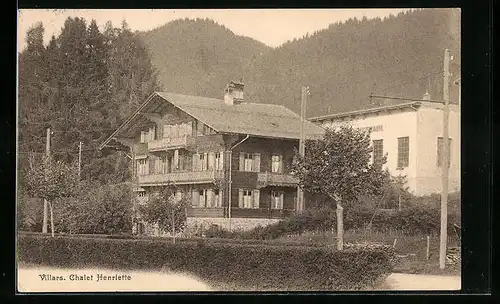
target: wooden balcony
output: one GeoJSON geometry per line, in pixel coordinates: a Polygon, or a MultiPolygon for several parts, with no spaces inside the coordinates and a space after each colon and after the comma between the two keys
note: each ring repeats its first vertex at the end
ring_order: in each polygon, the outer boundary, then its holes
{"type": "Polygon", "coordinates": [[[265,172],[263,173],[258,173],[257,180],[257,181],[262,187],[271,186],[286,186],[293,187],[297,186],[298,182],[299,182],[298,178],[294,177],[293,175],[287,174],[273,173],[269,172],[265,172]]]}
{"type": "Polygon", "coordinates": [[[208,183],[213,182],[223,178],[223,171],[218,171],[213,170],[209,171],[193,171],[175,172],[163,174],[142,175],[138,177],[138,181],[140,185],[149,186],[159,185],[171,182],[178,184],[185,184],[208,183]]]}
{"type": "Polygon", "coordinates": [[[182,148],[186,146],[188,142],[187,136],[183,136],[185,137],[170,138],[166,138],[155,140],[148,142],[148,149],[150,152],[163,151],[171,149],[175,149],[182,148]]]}
{"type": "Polygon", "coordinates": [[[202,208],[192,207],[187,209],[187,216],[189,217],[210,218],[223,218],[224,216],[224,208],[220,207],[216,208],[202,208]]]}
{"type": "Polygon", "coordinates": [[[294,212],[294,210],[282,209],[283,210],[264,208],[234,208],[234,206],[231,210],[231,216],[235,218],[265,218],[280,219],[285,218],[291,216],[294,212]]]}

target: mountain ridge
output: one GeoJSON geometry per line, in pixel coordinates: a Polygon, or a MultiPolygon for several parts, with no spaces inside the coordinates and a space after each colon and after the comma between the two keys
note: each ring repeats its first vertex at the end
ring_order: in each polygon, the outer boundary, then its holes
{"type": "MultiPolygon", "coordinates": [[[[420,98],[428,90],[434,100],[442,96],[442,64],[444,49],[448,47],[456,59],[451,64],[451,72],[459,76],[460,66],[460,11],[445,9],[419,9],[400,13],[386,18],[356,19],[333,23],[326,28],[293,40],[274,48],[252,38],[236,35],[229,29],[210,19],[179,19],[140,35],[150,52],[153,64],[158,69],[160,81],[168,92],[217,98],[222,98],[225,85],[231,80],[243,79],[245,83],[245,98],[252,102],[284,105],[296,113],[300,111],[301,85],[309,85],[312,94],[308,99],[308,116],[316,116],[349,111],[378,105],[368,97],[371,93],[383,95],[414,98],[420,98]]],[[[453,100],[457,100],[458,90],[452,86],[450,93],[453,100]]]]}

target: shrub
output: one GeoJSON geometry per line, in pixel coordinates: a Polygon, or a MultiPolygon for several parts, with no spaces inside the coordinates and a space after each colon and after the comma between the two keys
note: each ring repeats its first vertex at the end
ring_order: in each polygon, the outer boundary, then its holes
{"type": "Polygon", "coordinates": [[[166,266],[172,270],[192,274],[212,284],[230,283],[239,286],[250,286],[258,290],[350,290],[368,287],[390,273],[392,269],[389,256],[381,250],[347,250],[340,252],[310,247],[267,246],[257,245],[226,244],[203,242],[180,242],[176,244],[152,240],[134,240],[58,237],[25,234],[18,238],[18,256],[21,263],[68,268],[95,267],[134,270],[159,270],[166,266]]]}

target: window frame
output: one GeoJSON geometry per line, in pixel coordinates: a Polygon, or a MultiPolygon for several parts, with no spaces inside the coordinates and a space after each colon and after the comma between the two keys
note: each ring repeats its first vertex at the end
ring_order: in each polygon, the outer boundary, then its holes
{"type": "Polygon", "coordinates": [[[380,165],[382,164],[382,160],[384,156],[384,152],[383,147],[384,149],[383,143],[383,139],[374,139],[376,140],[372,140],[373,153],[372,159],[372,163],[375,165],[380,165]],[[379,146],[375,144],[380,144],[380,146],[379,146]],[[381,149],[377,149],[378,146],[381,149]]]}
{"type": "Polygon", "coordinates": [[[410,143],[409,136],[405,136],[403,137],[398,137],[398,144],[397,165],[397,169],[401,169],[409,167],[410,143]]]}

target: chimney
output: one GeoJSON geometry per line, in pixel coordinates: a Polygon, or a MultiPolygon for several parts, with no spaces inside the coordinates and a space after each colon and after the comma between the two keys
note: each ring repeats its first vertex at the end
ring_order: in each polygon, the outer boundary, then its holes
{"type": "Polygon", "coordinates": [[[431,100],[431,96],[428,92],[427,90],[425,94],[424,93],[422,99],[425,100],[431,100]]]}
{"type": "Polygon", "coordinates": [[[226,86],[224,98],[224,102],[228,105],[234,105],[239,104],[243,102],[243,95],[244,85],[242,81],[238,81],[240,82],[232,81],[226,86]]]}

